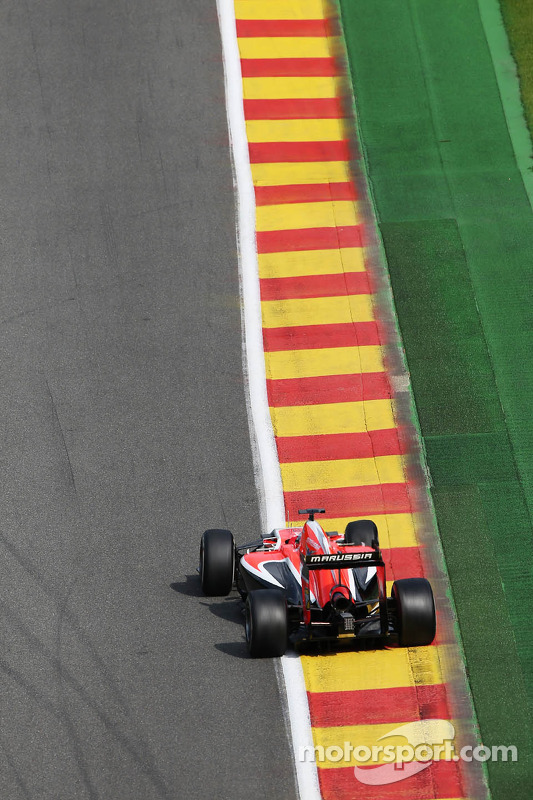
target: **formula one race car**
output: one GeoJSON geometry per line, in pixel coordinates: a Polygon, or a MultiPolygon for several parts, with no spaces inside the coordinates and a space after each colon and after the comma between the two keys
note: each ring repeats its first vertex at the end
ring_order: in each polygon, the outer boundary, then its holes
{"type": "Polygon", "coordinates": [[[199,572],[204,593],[209,596],[226,596],[235,585],[245,603],[245,631],[250,654],[254,657],[282,656],[290,642],[295,645],[305,640],[376,639],[409,647],[429,644],[434,640],[436,625],[435,606],[431,586],[425,578],[410,578],[393,582],[391,598],[387,598],[385,567],[379,547],[377,526],[370,520],[359,520],[348,523],[343,536],[336,532],[326,533],[314,518],[316,513],[325,513],[323,509],[308,509],[298,512],[309,516],[303,527],[276,529],[258,541],[236,547],[230,530],[209,529],[202,535],[199,572]]]}

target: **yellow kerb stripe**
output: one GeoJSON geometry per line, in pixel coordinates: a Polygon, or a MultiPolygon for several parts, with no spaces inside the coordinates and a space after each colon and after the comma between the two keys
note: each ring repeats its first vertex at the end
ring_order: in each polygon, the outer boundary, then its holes
{"type": "Polygon", "coordinates": [[[303,99],[336,98],[340,89],[339,80],[333,77],[326,76],[314,77],[259,77],[243,78],[243,99],[303,99]]]}
{"type": "Polygon", "coordinates": [[[390,400],[374,400],[362,402],[322,404],[297,407],[291,406],[277,407],[271,407],[270,410],[275,436],[296,436],[362,432],[368,430],[388,429],[394,426],[392,404],[390,400]]]}
{"type": "Polygon", "coordinates": [[[256,210],[256,228],[258,232],[268,231],[305,229],[312,228],[354,226],[360,222],[357,212],[357,203],[353,201],[331,201],[258,206],[256,210]]]}
{"type": "Polygon", "coordinates": [[[258,256],[260,278],[276,278],[312,275],[338,274],[345,272],[361,272],[365,270],[362,248],[344,248],[337,250],[317,250],[262,254],[258,256]]]}
{"type": "MultiPolygon", "coordinates": [[[[241,58],[247,59],[256,58],[266,59],[279,58],[325,58],[330,57],[332,50],[330,50],[330,40],[327,36],[319,37],[240,37],[238,41],[241,58]]],[[[333,44],[336,48],[337,43],[333,38],[333,44]]]]}
{"type": "Polygon", "coordinates": [[[235,15],[236,19],[252,20],[256,19],[261,20],[324,19],[324,10],[321,0],[278,0],[235,0],[235,15]]]}
{"type": "Polygon", "coordinates": [[[320,658],[302,655],[301,660],[307,690],[313,692],[339,692],[412,686],[422,683],[426,685],[442,683],[441,657],[445,646],[432,646],[408,649],[402,648],[387,650],[352,652],[338,652],[333,655],[322,654],[320,658]]]}
{"type": "Polygon", "coordinates": [[[344,161],[332,161],[330,162],[312,162],[292,163],[288,162],[276,163],[264,163],[252,164],[251,168],[254,185],[262,186],[277,185],[310,184],[328,182],[345,182],[351,180],[349,163],[344,161]]]}
{"type": "Polygon", "coordinates": [[[339,141],[347,138],[344,120],[340,119],[289,119],[287,120],[250,120],[246,122],[247,137],[249,142],[298,142],[321,141],[339,141]]]}
{"type": "Polygon", "coordinates": [[[382,372],[383,368],[382,352],[380,346],[364,346],[360,347],[331,348],[284,351],[274,351],[265,353],[266,373],[267,378],[278,380],[290,378],[320,377],[330,375],[341,375],[382,372]]]}
{"type": "Polygon", "coordinates": [[[415,532],[415,514],[405,513],[398,514],[374,515],[370,517],[349,517],[325,519],[320,523],[326,531],[336,531],[343,534],[348,523],[353,520],[360,519],[372,519],[378,527],[380,546],[385,549],[397,547],[402,548],[412,547],[418,549],[418,545],[415,532]]]}
{"type": "MultiPolygon", "coordinates": [[[[348,748],[344,748],[344,742],[352,744],[356,749],[360,744],[370,748],[388,745],[400,747],[406,745],[405,735],[395,736],[387,736],[391,732],[401,726],[400,722],[369,725],[339,726],[312,729],[315,747],[324,748],[324,751],[318,750],[317,765],[322,769],[348,767],[387,763],[383,758],[383,751],[376,750],[377,759],[370,762],[356,759],[353,752],[348,748]],[[328,754],[336,755],[337,750],[327,750],[334,747],[339,747],[343,752],[341,761],[333,761],[327,758],[328,754]],[[384,736],[385,740],[379,741],[384,736]]],[[[431,719],[417,723],[417,733],[422,738],[415,740],[415,745],[430,742],[440,743],[448,738],[449,722],[441,719],[431,719]]],[[[434,751],[434,761],[444,757],[444,749],[434,751]]],[[[397,761],[410,761],[415,759],[402,756],[400,750],[397,761]]]]}
{"type": "Polygon", "coordinates": [[[288,327],[334,323],[338,324],[359,321],[370,321],[374,320],[371,299],[371,295],[346,295],[333,297],[262,301],[262,311],[263,327],[267,328],[288,327]]]}
{"type": "Polygon", "coordinates": [[[401,456],[395,455],[370,458],[285,463],[280,465],[283,487],[284,491],[302,491],[314,489],[327,489],[356,486],[376,485],[386,483],[403,483],[405,478],[401,456]]]}

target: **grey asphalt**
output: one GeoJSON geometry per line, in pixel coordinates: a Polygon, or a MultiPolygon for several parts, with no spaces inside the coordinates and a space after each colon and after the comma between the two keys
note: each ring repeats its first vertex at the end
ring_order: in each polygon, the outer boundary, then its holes
{"type": "Polygon", "coordinates": [[[195,572],[199,538],[205,527],[231,527],[241,542],[258,534],[258,512],[245,409],[232,180],[223,94],[221,55],[215,0],[4,0],[0,6],[0,557],[0,797],[5,800],[95,798],[115,800],[261,798],[293,800],[296,791],[273,663],[247,658],[238,601],[202,598],[195,572]]]}

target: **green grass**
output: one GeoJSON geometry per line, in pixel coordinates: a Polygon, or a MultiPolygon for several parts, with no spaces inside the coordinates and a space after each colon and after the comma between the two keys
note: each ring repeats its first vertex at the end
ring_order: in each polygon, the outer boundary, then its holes
{"type": "MultiPolygon", "coordinates": [[[[474,703],[484,744],[516,744],[520,754],[518,764],[487,763],[493,800],[531,800],[533,780],[533,630],[529,616],[533,591],[533,554],[530,513],[533,508],[532,422],[531,407],[533,388],[531,308],[533,216],[515,156],[477,0],[383,0],[369,5],[368,0],[340,0],[363,148],[386,256],[432,483],[433,500],[457,611],[474,703]]],[[[521,66],[523,96],[531,92],[533,71],[521,66]]],[[[533,39],[519,23],[523,52],[533,39]]],[[[508,3],[521,12],[533,5],[533,0],[508,3]]]]}
{"type": "Polygon", "coordinates": [[[530,132],[533,132],[533,0],[500,0],[501,9],[510,44],[511,51],[516,62],[520,84],[520,91],[526,119],[530,132]]]}

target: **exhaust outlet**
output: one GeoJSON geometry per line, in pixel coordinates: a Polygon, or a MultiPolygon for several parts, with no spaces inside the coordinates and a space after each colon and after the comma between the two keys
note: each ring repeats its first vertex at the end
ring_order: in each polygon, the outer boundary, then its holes
{"type": "Polygon", "coordinates": [[[331,603],[334,610],[339,614],[348,610],[352,603],[352,597],[348,588],[344,586],[340,585],[333,588],[331,592],[331,603]]]}

